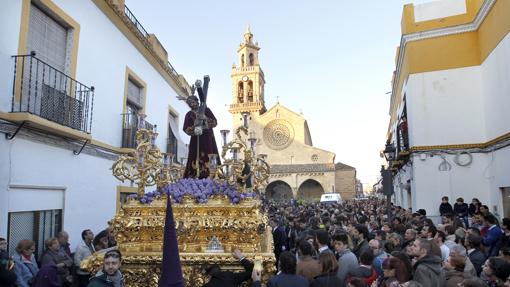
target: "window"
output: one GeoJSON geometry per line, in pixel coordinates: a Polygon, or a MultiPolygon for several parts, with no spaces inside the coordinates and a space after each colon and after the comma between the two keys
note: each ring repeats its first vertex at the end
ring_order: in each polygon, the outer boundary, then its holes
{"type": "Polygon", "coordinates": [[[244,87],[243,82],[239,82],[238,85],[238,103],[244,103],[244,87]]]}
{"type": "Polygon", "coordinates": [[[44,248],[44,241],[49,238],[54,236],[62,230],[62,212],[61,208],[56,210],[45,210],[21,212],[9,212],[8,217],[8,228],[9,232],[8,237],[9,254],[15,254],[15,249],[19,241],[25,239],[33,240],[36,244],[36,256],[39,260],[44,248]]]}
{"type": "Polygon", "coordinates": [[[67,61],[68,49],[68,28],[58,22],[42,10],[32,4],[30,8],[29,28],[27,46],[27,52],[35,51],[38,58],[64,73],[69,74],[67,61]]]}
{"type": "Polygon", "coordinates": [[[176,131],[174,132],[172,127],[175,120],[170,114],[169,119],[168,133],[167,144],[167,153],[170,153],[174,155],[174,161],[178,161],[178,141],[175,132],[178,132],[176,131]]]}
{"type": "Polygon", "coordinates": [[[254,57],[253,53],[250,53],[249,56],[249,60],[250,66],[253,66],[254,64],[254,57]]]}
{"type": "Polygon", "coordinates": [[[129,103],[133,106],[136,106],[139,110],[143,108],[144,104],[144,100],[143,87],[131,78],[128,78],[128,94],[127,98],[128,102],[129,103]]]}
{"type": "Polygon", "coordinates": [[[254,98],[253,97],[253,83],[254,82],[250,81],[248,83],[248,102],[253,102],[254,98]]]}
{"type": "Polygon", "coordinates": [[[503,217],[510,217],[510,187],[502,187],[500,189],[502,193],[503,214],[502,218],[503,217]]]}
{"type": "MultiPolygon", "coordinates": [[[[144,112],[146,97],[146,84],[128,68],[126,68],[124,103],[125,107],[123,117],[123,123],[122,146],[124,148],[135,148],[136,144],[135,137],[138,126],[138,116],[144,112]]],[[[146,122],[146,128],[152,128],[152,125],[146,122]]]]}

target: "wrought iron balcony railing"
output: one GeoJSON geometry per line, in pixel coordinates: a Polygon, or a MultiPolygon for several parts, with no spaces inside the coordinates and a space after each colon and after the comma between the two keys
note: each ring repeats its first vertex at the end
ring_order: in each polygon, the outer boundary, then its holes
{"type": "MultiPolygon", "coordinates": [[[[136,133],[139,128],[139,116],[134,114],[127,113],[122,115],[123,126],[122,133],[122,148],[136,148],[136,133]]],[[[154,130],[155,125],[153,125],[146,121],[144,121],[143,128],[150,130],[154,130]]]]}
{"type": "Polygon", "coordinates": [[[145,39],[146,38],[148,37],[148,33],[138,20],[126,5],[124,7],[124,12],[125,14],[137,29],[142,35],[145,39]]]}
{"type": "Polygon", "coordinates": [[[68,75],[36,57],[36,53],[33,52],[29,55],[21,55],[13,56],[14,60],[14,74],[12,104],[11,110],[13,113],[20,112],[27,112],[56,123],[87,133],[91,132],[93,108],[94,87],[89,87],[68,76],[68,75]]]}

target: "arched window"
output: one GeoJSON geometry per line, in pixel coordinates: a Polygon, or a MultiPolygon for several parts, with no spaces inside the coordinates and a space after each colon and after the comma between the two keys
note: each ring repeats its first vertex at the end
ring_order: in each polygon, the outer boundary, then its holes
{"type": "Polygon", "coordinates": [[[248,83],[248,102],[253,102],[253,83],[254,82],[250,81],[248,83]]]}
{"type": "Polygon", "coordinates": [[[238,93],[237,95],[238,99],[238,103],[244,103],[244,89],[243,82],[239,82],[238,85],[238,93]]]}
{"type": "Polygon", "coordinates": [[[254,64],[254,57],[253,53],[250,53],[249,56],[249,62],[250,66],[253,66],[254,64]]]}
{"type": "Polygon", "coordinates": [[[245,67],[245,58],[244,60],[245,57],[243,53],[241,56],[241,67],[245,67]]]}

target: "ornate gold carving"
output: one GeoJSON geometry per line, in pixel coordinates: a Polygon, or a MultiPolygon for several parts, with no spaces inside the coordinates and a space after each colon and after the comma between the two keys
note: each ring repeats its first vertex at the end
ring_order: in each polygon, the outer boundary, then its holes
{"type": "MultiPolygon", "coordinates": [[[[214,263],[220,265],[223,270],[241,271],[242,267],[229,253],[235,249],[240,249],[249,260],[256,258],[262,262],[264,282],[275,270],[275,260],[272,248],[273,242],[271,230],[268,224],[267,216],[261,212],[259,199],[249,198],[242,199],[238,204],[232,204],[226,196],[210,197],[207,204],[200,204],[190,197],[184,197],[179,204],[174,203],[173,208],[182,269],[186,286],[202,286],[207,279],[203,273],[204,265],[214,263]],[[213,236],[217,237],[226,253],[206,253],[207,246],[213,236]]],[[[125,278],[126,286],[157,286],[161,271],[163,234],[166,215],[167,196],[157,198],[149,204],[142,204],[136,199],[130,198],[117,213],[112,220],[113,232],[118,244],[118,249],[123,253],[122,268],[125,278]]],[[[138,196],[143,197],[145,186],[155,185],[162,186],[178,179],[177,173],[168,162],[161,164],[162,154],[154,144],[157,133],[141,128],[136,135],[138,145],[135,153],[121,156],[112,166],[113,175],[120,180],[129,180],[138,184],[138,196]]],[[[247,178],[251,176],[255,191],[267,183],[269,168],[262,155],[253,156],[253,151],[247,147],[241,139],[241,132],[247,133],[246,128],[236,130],[237,138],[223,149],[224,164],[217,169],[216,177],[227,180],[244,192],[247,178]],[[236,147],[244,154],[243,162],[236,159],[226,159],[226,151],[236,147]],[[249,174],[244,172],[245,164],[251,167],[249,174]],[[226,175],[220,171],[228,171],[226,175]]],[[[81,268],[94,273],[101,269],[104,252],[97,252],[82,263],[81,268]]]]}
{"type": "Polygon", "coordinates": [[[235,186],[238,190],[242,192],[246,191],[246,184],[249,178],[251,180],[252,190],[261,191],[267,184],[269,176],[269,166],[265,160],[265,155],[261,154],[255,155],[254,151],[248,147],[243,139],[243,133],[245,137],[248,133],[248,129],[243,126],[239,126],[236,130],[234,139],[223,147],[221,156],[224,163],[217,168],[215,177],[220,180],[226,180],[230,185],[235,186]],[[227,155],[230,150],[234,155],[232,158],[228,158],[227,155]],[[237,157],[241,154],[244,156],[242,160],[237,157]],[[244,167],[249,166],[249,173],[244,167]]]}

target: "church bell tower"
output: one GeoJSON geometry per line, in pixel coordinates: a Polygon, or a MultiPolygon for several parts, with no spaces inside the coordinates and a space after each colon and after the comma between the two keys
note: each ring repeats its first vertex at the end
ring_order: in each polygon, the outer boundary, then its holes
{"type": "Polygon", "coordinates": [[[232,67],[232,103],[228,111],[233,114],[233,125],[234,129],[243,123],[242,118],[242,114],[247,112],[253,120],[266,111],[264,99],[264,84],[265,86],[264,73],[260,67],[258,53],[260,49],[257,42],[253,43],[253,36],[248,25],[244,35],[244,40],[240,45],[237,51],[239,64],[238,66],[234,63],[232,67]]]}

